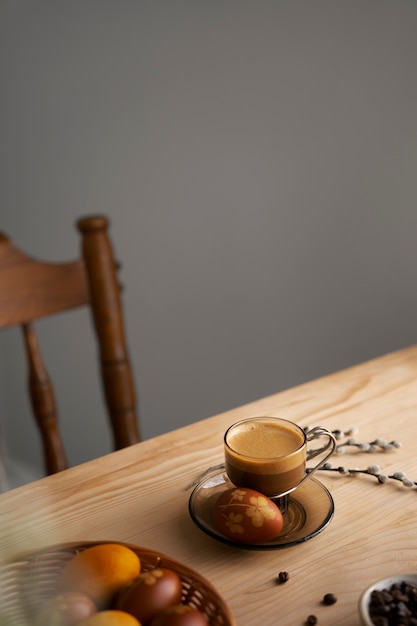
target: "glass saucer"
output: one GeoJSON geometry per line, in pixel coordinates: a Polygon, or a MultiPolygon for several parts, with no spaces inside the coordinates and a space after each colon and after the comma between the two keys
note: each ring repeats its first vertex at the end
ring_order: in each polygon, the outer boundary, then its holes
{"type": "Polygon", "coordinates": [[[245,544],[233,541],[222,534],[213,523],[212,514],[215,501],[221,493],[227,489],[234,487],[224,472],[219,472],[204,479],[194,488],[189,500],[189,512],[192,519],[199,528],[214,539],[229,545],[245,549],[262,550],[278,549],[291,546],[308,540],[320,533],[330,522],[334,513],[334,504],[332,496],[325,486],[315,478],[311,477],[289,496],[288,508],[284,516],[284,527],[280,534],[268,542],[253,544],[245,544]]]}

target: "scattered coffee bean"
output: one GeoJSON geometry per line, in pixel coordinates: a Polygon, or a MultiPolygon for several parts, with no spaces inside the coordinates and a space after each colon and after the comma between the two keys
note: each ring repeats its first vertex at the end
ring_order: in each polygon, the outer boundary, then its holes
{"type": "Polygon", "coordinates": [[[332,605],[336,603],[337,602],[337,598],[335,594],[331,593],[326,593],[324,596],[322,601],[324,605],[332,605]]]}
{"type": "Polygon", "coordinates": [[[309,615],[306,621],[306,626],[313,626],[317,624],[318,620],[316,616],[314,615],[309,615]]]}
{"type": "Polygon", "coordinates": [[[284,571],[280,571],[278,575],[278,582],[280,583],[284,583],[288,581],[289,577],[289,576],[288,572],[284,571]]]}

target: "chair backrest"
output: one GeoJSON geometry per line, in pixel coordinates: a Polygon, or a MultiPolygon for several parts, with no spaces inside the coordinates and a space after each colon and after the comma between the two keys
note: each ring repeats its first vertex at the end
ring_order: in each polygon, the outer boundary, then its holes
{"type": "Polygon", "coordinates": [[[76,224],[81,236],[81,253],[75,261],[60,263],[51,263],[37,260],[20,251],[5,234],[0,233],[0,327],[21,326],[28,360],[29,391],[34,414],[41,436],[47,473],[51,474],[67,468],[67,459],[58,426],[56,405],[52,384],[42,358],[35,332],[35,321],[58,313],[85,306],[90,308],[97,341],[102,383],[113,436],[114,449],[118,449],[137,443],[140,439],[134,382],[126,342],[122,305],[117,275],[118,270],[108,233],[108,220],[102,216],[90,216],[79,219],[76,224]]]}

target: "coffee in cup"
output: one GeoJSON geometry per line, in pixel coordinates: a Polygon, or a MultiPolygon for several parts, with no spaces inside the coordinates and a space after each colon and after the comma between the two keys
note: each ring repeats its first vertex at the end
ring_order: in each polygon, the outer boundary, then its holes
{"type": "Polygon", "coordinates": [[[226,472],[234,486],[251,488],[270,497],[285,495],[299,487],[309,475],[321,467],[335,450],[336,442],[332,433],[325,428],[315,427],[307,433],[298,425],[285,419],[273,417],[256,417],[242,420],[232,425],[226,432],[224,438],[225,462],[226,472]],[[309,458],[326,453],[319,463],[306,473],[307,443],[321,437],[326,437],[326,444],[318,450],[310,452],[309,458]]]}

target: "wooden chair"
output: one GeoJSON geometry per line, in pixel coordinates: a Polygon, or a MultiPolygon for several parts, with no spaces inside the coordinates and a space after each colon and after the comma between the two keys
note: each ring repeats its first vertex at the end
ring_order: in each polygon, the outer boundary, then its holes
{"type": "Polygon", "coordinates": [[[101,216],[90,216],[77,220],[77,227],[81,235],[81,257],[71,262],[53,263],[38,261],[22,252],[4,234],[0,233],[0,327],[21,326],[28,360],[29,390],[33,410],[40,432],[43,446],[46,470],[49,475],[67,468],[67,460],[57,421],[57,411],[52,384],[42,358],[35,332],[34,322],[39,319],[80,307],[86,306],[90,308],[98,346],[102,383],[113,436],[114,449],[119,449],[140,441],[133,377],[126,344],[122,306],[116,265],[108,232],[108,220],[101,216]]]}

